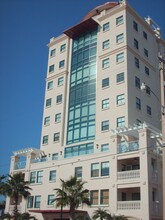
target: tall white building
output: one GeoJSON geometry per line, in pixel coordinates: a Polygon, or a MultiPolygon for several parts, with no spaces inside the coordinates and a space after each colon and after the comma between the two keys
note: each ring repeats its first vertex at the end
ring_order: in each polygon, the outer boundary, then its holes
{"type": "MultiPolygon", "coordinates": [[[[12,155],[10,173],[25,172],[25,179],[30,181],[31,196],[25,201],[20,198],[19,208],[21,212],[29,212],[40,220],[60,219],[60,210],[55,208],[51,202],[55,194],[54,189],[60,187],[60,178],[65,180],[74,175],[87,182],[85,186],[90,191],[91,207],[80,207],[78,214],[83,210],[84,218],[91,219],[94,211],[99,207],[105,208],[113,214],[126,216],[130,219],[152,220],[161,219],[163,211],[162,202],[162,186],[161,145],[161,110],[159,100],[161,98],[159,62],[157,56],[165,53],[165,41],[162,40],[159,27],[150,18],[142,19],[126,1],[118,2],[108,2],[93,9],[79,23],[65,31],[60,37],[51,38],[48,45],[49,50],[42,131],[40,149],[30,148],[19,150],[12,155]],[[140,89],[143,82],[146,86],[146,91],[140,89]],[[25,163],[21,160],[25,156],[25,163]]],[[[6,212],[11,212],[13,208],[13,201],[8,198],[6,212]]],[[[66,206],[63,215],[63,219],[69,219],[69,212],[66,206]]]]}

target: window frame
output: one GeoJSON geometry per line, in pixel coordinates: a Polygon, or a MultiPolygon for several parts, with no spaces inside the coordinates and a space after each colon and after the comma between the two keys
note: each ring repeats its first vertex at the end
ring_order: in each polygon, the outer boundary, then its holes
{"type": "Polygon", "coordinates": [[[101,130],[102,132],[107,131],[109,131],[109,120],[104,120],[106,121],[102,121],[101,124],[101,130]]]}
{"type": "Polygon", "coordinates": [[[110,22],[107,22],[103,24],[103,32],[105,32],[109,30],[110,30],[110,22]]]}

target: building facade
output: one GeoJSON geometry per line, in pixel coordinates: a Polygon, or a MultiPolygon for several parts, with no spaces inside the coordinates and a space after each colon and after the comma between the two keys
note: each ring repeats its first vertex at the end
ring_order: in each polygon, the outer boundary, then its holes
{"type": "MultiPolygon", "coordinates": [[[[157,58],[158,54],[163,54],[165,50],[165,43],[161,38],[160,31],[151,18],[142,19],[126,1],[119,2],[109,2],[95,8],[86,15],[81,22],[65,31],[60,37],[51,38],[48,45],[49,50],[42,131],[40,149],[29,148],[16,151],[12,157],[10,172],[24,172],[26,180],[30,181],[30,185],[32,189],[31,196],[25,201],[20,198],[19,208],[21,212],[29,212],[38,219],[59,219],[60,211],[53,206],[51,202],[55,197],[54,189],[60,187],[60,178],[65,180],[74,175],[87,182],[85,186],[90,191],[91,207],[81,207],[76,214],[83,213],[84,219],[91,219],[94,211],[99,207],[107,209],[113,214],[126,216],[130,219],[149,220],[162,219],[163,212],[162,197],[162,174],[161,141],[162,137],[161,130],[161,109],[158,101],[161,97],[159,62],[157,58]],[[143,82],[146,86],[145,92],[140,89],[143,82]],[[22,161],[23,156],[26,160],[22,161]]],[[[6,212],[11,212],[13,208],[13,201],[7,199],[6,212]]],[[[64,210],[63,219],[70,219],[67,206],[64,210]]]]}

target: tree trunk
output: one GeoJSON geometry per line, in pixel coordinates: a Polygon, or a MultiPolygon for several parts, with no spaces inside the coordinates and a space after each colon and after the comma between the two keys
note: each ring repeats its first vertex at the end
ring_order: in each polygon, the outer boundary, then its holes
{"type": "Polygon", "coordinates": [[[13,217],[14,220],[17,220],[18,214],[18,199],[17,195],[14,199],[14,204],[13,217]]]}

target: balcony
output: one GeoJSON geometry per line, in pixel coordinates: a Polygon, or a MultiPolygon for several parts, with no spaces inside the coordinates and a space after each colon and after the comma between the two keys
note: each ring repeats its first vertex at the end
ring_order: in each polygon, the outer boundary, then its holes
{"type": "Polygon", "coordinates": [[[14,170],[23,169],[25,169],[26,165],[26,161],[22,161],[20,162],[16,162],[14,166],[14,170]]]}
{"type": "Polygon", "coordinates": [[[128,152],[137,151],[139,148],[139,141],[134,141],[130,142],[122,142],[119,144],[118,145],[118,153],[124,153],[128,152]]]}
{"type": "Polygon", "coordinates": [[[141,209],[141,201],[118,201],[117,204],[117,209],[120,210],[137,210],[141,209]]]}
{"type": "Polygon", "coordinates": [[[120,180],[138,180],[136,179],[140,178],[140,170],[131,170],[129,171],[122,171],[117,173],[117,179],[120,180]]]}

